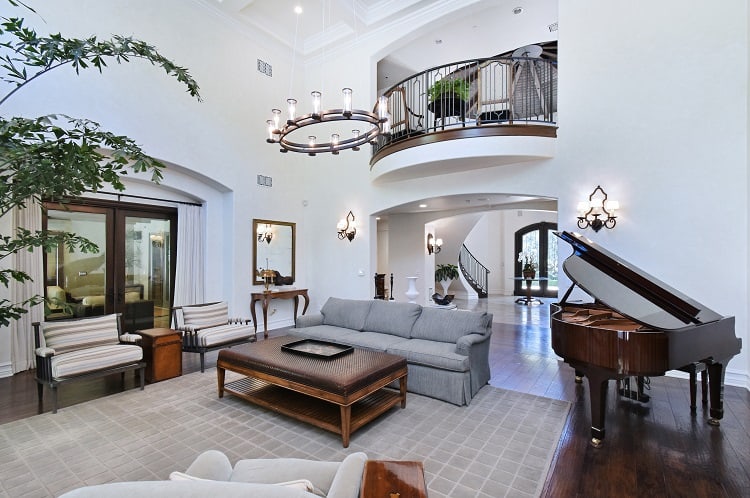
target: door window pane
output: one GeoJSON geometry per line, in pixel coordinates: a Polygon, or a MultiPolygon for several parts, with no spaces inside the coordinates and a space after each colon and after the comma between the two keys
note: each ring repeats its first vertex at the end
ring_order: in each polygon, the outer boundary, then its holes
{"type": "Polygon", "coordinates": [[[107,311],[106,298],[107,273],[106,258],[107,223],[105,214],[59,210],[49,210],[47,214],[47,229],[53,232],[69,232],[87,238],[98,246],[99,251],[95,253],[84,253],[77,249],[70,251],[66,248],[56,248],[46,254],[46,295],[50,303],[47,319],[79,317],[102,315],[107,311]]]}
{"type": "Polygon", "coordinates": [[[558,288],[558,272],[557,237],[554,236],[554,230],[551,229],[547,231],[547,262],[546,266],[548,279],[547,286],[548,290],[557,292],[558,288]]]}

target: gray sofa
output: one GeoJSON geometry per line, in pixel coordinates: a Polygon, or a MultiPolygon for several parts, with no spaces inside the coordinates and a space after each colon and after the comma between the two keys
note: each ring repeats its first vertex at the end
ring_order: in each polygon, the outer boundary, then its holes
{"type": "Polygon", "coordinates": [[[292,458],[260,459],[240,459],[233,468],[225,454],[213,449],[200,454],[184,473],[172,472],[169,481],[137,481],[112,483],[82,487],[64,494],[60,498],[128,498],[144,496],[175,497],[203,497],[212,496],[226,498],[254,497],[263,498],[314,498],[322,496],[328,498],[358,498],[367,455],[359,452],[348,454],[342,462],[316,461],[292,458]],[[299,489],[294,482],[302,479],[309,481],[313,488],[312,492],[299,489]]]}
{"type": "Polygon", "coordinates": [[[468,405],[473,397],[490,380],[489,357],[492,317],[491,313],[423,307],[417,304],[378,300],[353,300],[330,297],[318,314],[301,315],[296,321],[296,327],[290,330],[290,335],[333,342],[405,356],[408,367],[408,391],[443,400],[458,405],[468,405]]]}

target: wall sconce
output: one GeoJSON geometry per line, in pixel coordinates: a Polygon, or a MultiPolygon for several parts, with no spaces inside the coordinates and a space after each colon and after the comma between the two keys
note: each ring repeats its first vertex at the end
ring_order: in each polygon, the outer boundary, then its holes
{"type": "Polygon", "coordinates": [[[264,239],[269,245],[273,237],[272,229],[270,224],[266,224],[265,227],[259,225],[257,229],[257,238],[258,242],[262,242],[264,239]]]}
{"type": "Polygon", "coordinates": [[[619,202],[614,200],[608,200],[608,196],[601,186],[597,186],[590,196],[588,201],[582,201],[578,203],[578,220],[577,225],[581,230],[590,227],[597,233],[603,226],[611,230],[616,224],[616,218],[615,213],[619,206],[619,202]],[[598,190],[602,197],[594,198],[598,190]]]}
{"type": "Polygon", "coordinates": [[[349,212],[346,218],[339,221],[337,225],[338,234],[337,235],[339,240],[347,239],[351,242],[354,238],[357,232],[355,218],[351,210],[349,212]]]}
{"type": "Polygon", "coordinates": [[[440,238],[435,239],[431,233],[428,233],[427,238],[427,248],[428,254],[438,253],[441,251],[441,247],[443,243],[442,239],[440,238]]]}

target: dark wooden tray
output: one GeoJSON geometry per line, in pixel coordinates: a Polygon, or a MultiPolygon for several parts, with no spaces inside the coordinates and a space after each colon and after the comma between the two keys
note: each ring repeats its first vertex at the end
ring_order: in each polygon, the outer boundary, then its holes
{"type": "Polygon", "coordinates": [[[291,353],[315,357],[325,359],[330,359],[353,352],[353,347],[341,344],[311,339],[302,340],[282,345],[281,349],[291,353]]]}

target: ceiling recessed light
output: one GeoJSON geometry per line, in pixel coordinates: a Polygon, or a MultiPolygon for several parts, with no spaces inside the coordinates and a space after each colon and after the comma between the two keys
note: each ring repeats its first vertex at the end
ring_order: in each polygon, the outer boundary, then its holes
{"type": "Polygon", "coordinates": [[[419,204],[419,207],[422,208],[426,208],[427,206],[427,204],[419,204]]]}
{"type": "Polygon", "coordinates": [[[512,10],[513,14],[517,15],[522,13],[523,12],[523,8],[519,6],[520,7],[516,7],[512,10]]]}
{"type": "Polygon", "coordinates": [[[297,14],[301,14],[303,11],[302,7],[299,5],[298,5],[294,7],[294,13],[297,14]]]}

